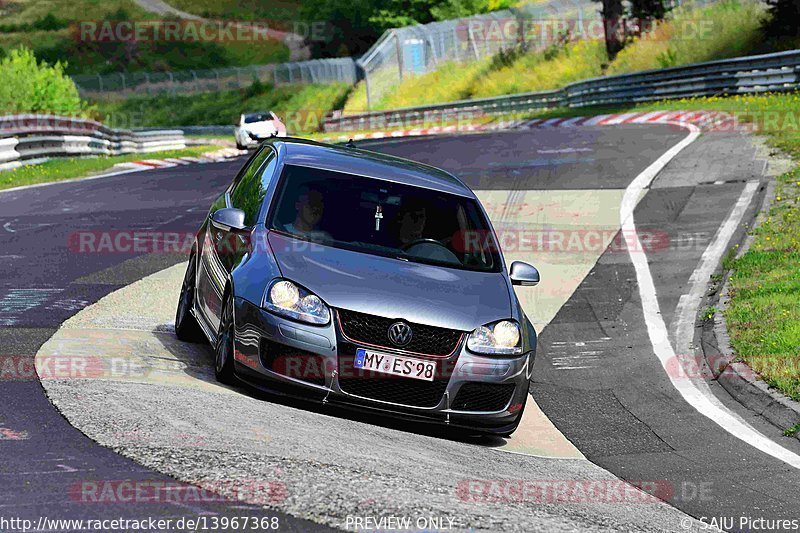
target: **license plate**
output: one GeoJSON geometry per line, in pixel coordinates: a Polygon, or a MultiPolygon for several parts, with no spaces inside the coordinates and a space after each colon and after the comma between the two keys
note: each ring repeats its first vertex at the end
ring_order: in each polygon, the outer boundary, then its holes
{"type": "Polygon", "coordinates": [[[417,359],[371,351],[363,349],[357,349],[353,367],[365,370],[369,370],[380,373],[428,381],[433,381],[436,369],[436,363],[417,359]]]}

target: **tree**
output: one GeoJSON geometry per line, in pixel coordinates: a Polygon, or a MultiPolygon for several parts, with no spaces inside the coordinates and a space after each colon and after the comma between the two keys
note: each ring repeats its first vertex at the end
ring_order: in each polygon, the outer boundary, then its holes
{"type": "Polygon", "coordinates": [[[605,33],[606,49],[609,60],[613,60],[622,49],[625,41],[624,8],[621,0],[595,0],[603,3],[601,12],[604,23],[605,33]]]}
{"type": "Polygon", "coordinates": [[[367,51],[387,29],[396,28],[453,18],[466,17],[476,14],[503,9],[513,4],[513,0],[303,0],[300,15],[306,22],[326,21],[327,27],[325,38],[321,40],[309,40],[313,57],[349,55],[360,55],[367,51]]]}
{"type": "Polygon", "coordinates": [[[663,0],[631,0],[630,14],[634,19],[646,21],[657,20],[663,19],[668,11],[668,9],[663,0]]]}
{"type": "Polygon", "coordinates": [[[766,28],[768,35],[780,37],[796,37],[800,36],[800,0],[767,0],[771,17],[766,21],[766,28]]]}

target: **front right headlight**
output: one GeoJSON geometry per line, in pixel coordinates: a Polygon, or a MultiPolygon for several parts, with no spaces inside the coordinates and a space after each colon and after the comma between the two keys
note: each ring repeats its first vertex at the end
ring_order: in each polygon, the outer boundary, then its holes
{"type": "Polygon", "coordinates": [[[498,355],[517,355],[522,353],[521,337],[519,325],[515,321],[507,320],[504,320],[476,328],[469,336],[467,340],[467,348],[474,353],[498,355]]]}
{"type": "Polygon", "coordinates": [[[270,285],[264,297],[263,307],[277,314],[300,321],[318,325],[326,325],[330,320],[330,311],[328,307],[318,296],[288,280],[278,279],[270,285]]]}

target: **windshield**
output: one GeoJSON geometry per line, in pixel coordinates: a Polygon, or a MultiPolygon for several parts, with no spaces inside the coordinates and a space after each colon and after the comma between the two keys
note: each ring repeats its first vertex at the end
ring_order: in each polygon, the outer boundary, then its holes
{"type": "Polygon", "coordinates": [[[273,120],[272,119],[271,113],[268,112],[264,113],[258,113],[248,114],[244,116],[244,123],[251,123],[267,121],[273,120]]]}
{"type": "Polygon", "coordinates": [[[501,265],[497,248],[487,222],[475,200],[437,191],[370,178],[300,166],[286,165],[281,178],[281,187],[271,217],[270,228],[302,239],[370,254],[392,257],[406,261],[426,263],[464,269],[497,272],[501,265]]]}

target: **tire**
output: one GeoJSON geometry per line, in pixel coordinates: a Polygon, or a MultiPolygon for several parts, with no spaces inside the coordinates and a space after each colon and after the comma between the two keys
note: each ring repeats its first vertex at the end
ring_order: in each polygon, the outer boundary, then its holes
{"type": "Polygon", "coordinates": [[[178,307],[175,320],[175,330],[177,338],[182,341],[196,343],[207,342],[207,339],[195,317],[190,311],[194,303],[196,274],[196,263],[195,256],[191,255],[184,278],[178,303],[178,307]]]}
{"type": "Polygon", "coordinates": [[[233,299],[229,292],[223,303],[220,324],[215,350],[215,375],[217,380],[221,383],[228,385],[232,385],[236,383],[236,377],[234,371],[234,335],[233,312],[233,299]]]}
{"type": "Polygon", "coordinates": [[[236,148],[239,150],[245,150],[246,148],[246,147],[242,145],[237,141],[236,144],[236,148]]]}

